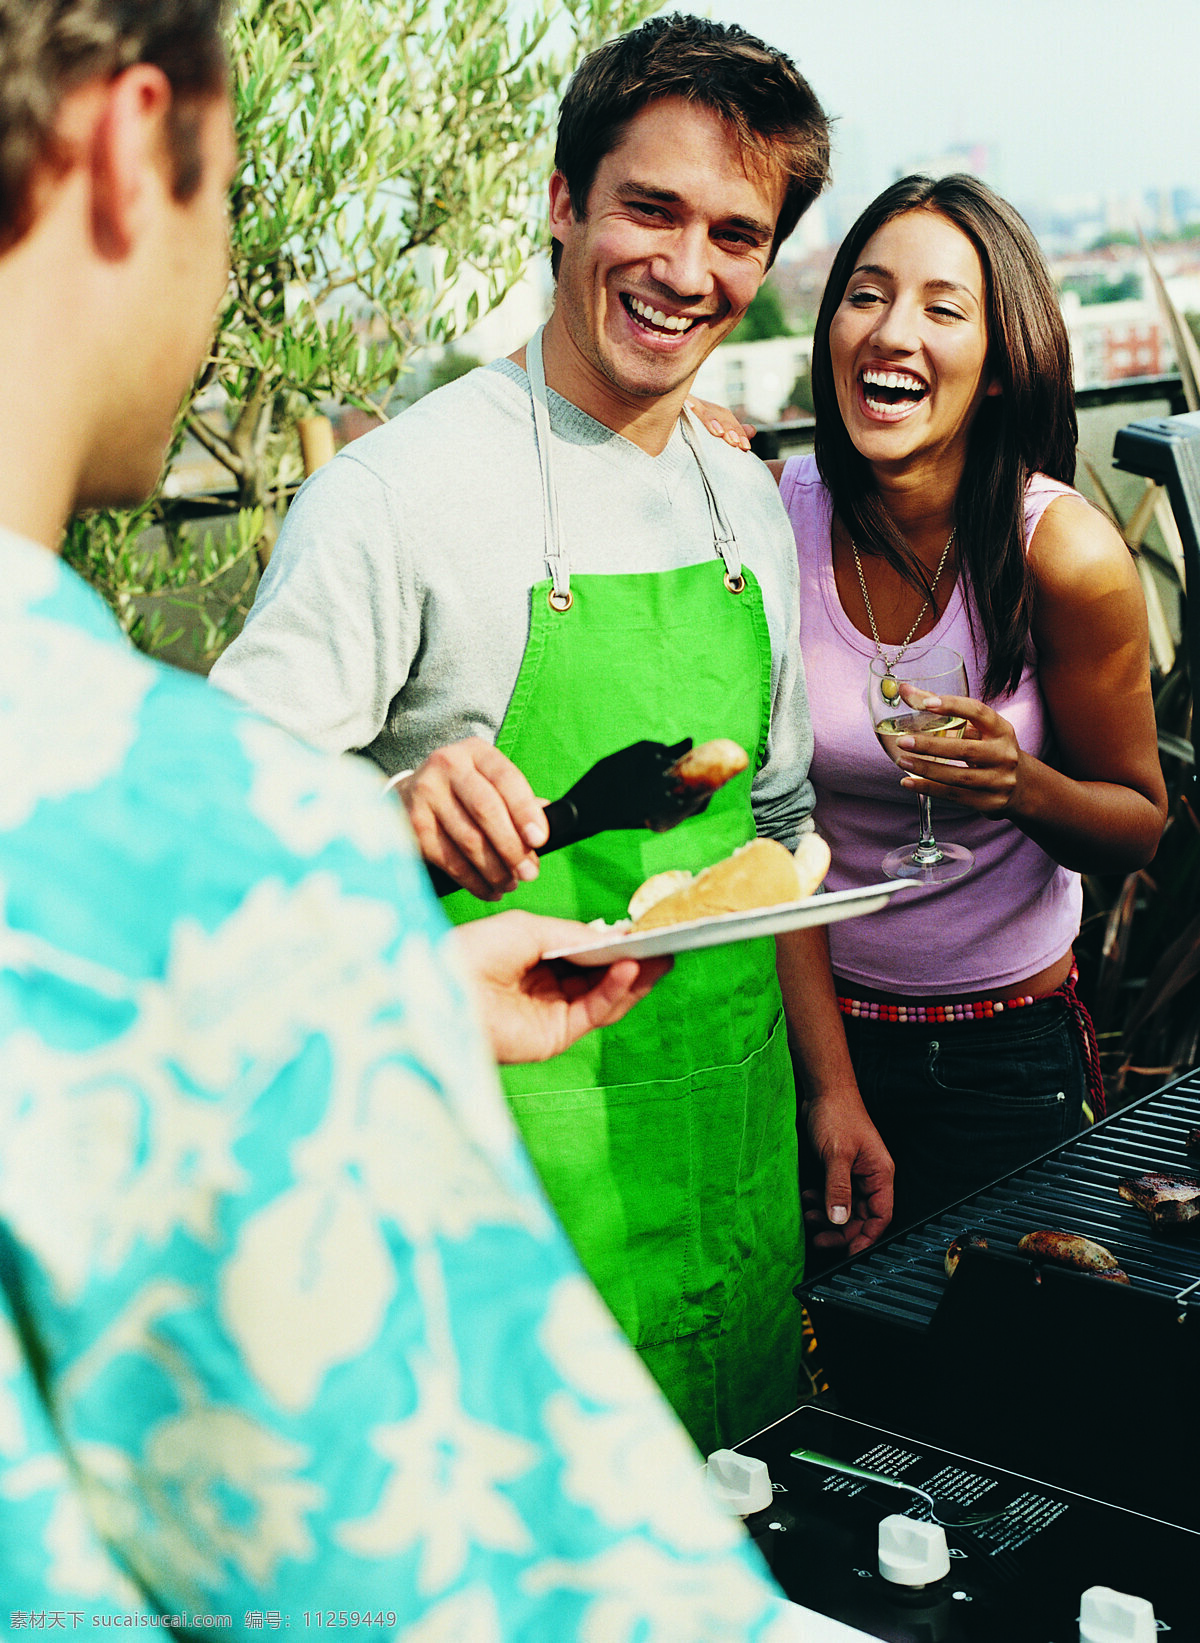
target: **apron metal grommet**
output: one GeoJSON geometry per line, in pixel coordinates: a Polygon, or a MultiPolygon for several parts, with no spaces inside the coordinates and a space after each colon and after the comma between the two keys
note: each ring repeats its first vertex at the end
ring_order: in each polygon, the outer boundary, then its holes
{"type": "Polygon", "coordinates": [[[746,578],[740,573],[735,577],[726,572],[724,576],[724,585],[732,594],[739,594],[743,592],[746,586],[746,578]]]}
{"type": "Polygon", "coordinates": [[[549,607],[557,613],[564,613],[570,609],[573,603],[573,593],[568,589],[564,594],[552,589],[548,594],[547,598],[549,607]]]}

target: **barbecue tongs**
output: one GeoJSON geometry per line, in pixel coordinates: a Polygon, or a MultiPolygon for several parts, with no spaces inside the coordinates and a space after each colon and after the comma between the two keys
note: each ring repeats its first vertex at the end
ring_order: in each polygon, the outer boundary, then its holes
{"type": "MultiPolygon", "coordinates": [[[[560,798],[547,804],[544,811],[550,832],[537,854],[542,855],[609,830],[644,828],[663,833],[705,809],[714,791],[739,770],[730,767],[719,775],[690,768],[686,758],[694,746],[690,737],[671,746],[651,741],[640,741],[600,759],[560,798]]],[[[428,870],[436,893],[441,897],[461,888],[447,873],[432,865],[428,870]]]]}

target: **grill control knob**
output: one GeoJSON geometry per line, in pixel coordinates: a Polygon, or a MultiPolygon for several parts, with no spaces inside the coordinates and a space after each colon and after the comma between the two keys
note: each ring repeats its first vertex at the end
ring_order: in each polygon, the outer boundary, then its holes
{"type": "Polygon", "coordinates": [[[1158,1636],[1153,1607],[1150,1601],[1102,1586],[1094,1586],[1083,1592],[1079,1622],[1079,1643],[1154,1643],[1158,1636]]]}
{"type": "Polygon", "coordinates": [[[918,1521],[898,1514],[884,1518],[879,1524],[878,1547],[878,1565],[880,1574],[891,1583],[912,1588],[925,1586],[946,1576],[951,1568],[944,1528],[935,1523],[918,1521]]]}
{"type": "Polygon", "coordinates": [[[709,1455],[705,1470],[710,1493],[714,1500],[729,1513],[745,1517],[772,1505],[773,1491],[768,1469],[764,1461],[723,1448],[709,1455]]]}

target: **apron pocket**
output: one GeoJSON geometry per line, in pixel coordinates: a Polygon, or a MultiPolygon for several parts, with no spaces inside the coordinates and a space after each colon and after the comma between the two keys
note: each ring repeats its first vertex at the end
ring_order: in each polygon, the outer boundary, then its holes
{"type": "Polygon", "coordinates": [[[736,1065],[701,1069],[681,1079],[510,1095],[511,1109],[557,1214],[590,1276],[625,1333],[640,1348],[713,1329],[740,1337],[761,1302],[786,1311],[801,1264],[795,1149],[795,1100],[781,1016],[764,1044],[736,1065]]]}

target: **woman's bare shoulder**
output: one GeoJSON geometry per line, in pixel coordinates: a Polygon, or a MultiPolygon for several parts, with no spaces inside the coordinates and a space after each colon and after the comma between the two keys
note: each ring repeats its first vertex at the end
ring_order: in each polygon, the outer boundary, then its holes
{"type": "Polygon", "coordinates": [[[1095,595],[1098,583],[1120,586],[1136,580],[1129,549],[1109,518],[1079,493],[1071,492],[1055,498],[1045,509],[1035,529],[1028,551],[1029,566],[1039,591],[1069,597],[1073,591],[1095,595]]]}

